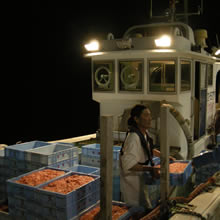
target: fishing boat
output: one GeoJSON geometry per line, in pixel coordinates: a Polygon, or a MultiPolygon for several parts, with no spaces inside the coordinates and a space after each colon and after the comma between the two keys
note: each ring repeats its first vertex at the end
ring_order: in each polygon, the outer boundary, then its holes
{"type": "Polygon", "coordinates": [[[178,158],[188,159],[199,153],[209,144],[211,135],[207,132],[214,119],[217,103],[219,106],[219,85],[220,65],[219,48],[215,48],[211,53],[206,50],[207,46],[206,41],[208,34],[206,30],[202,29],[193,30],[188,24],[176,21],[175,6],[175,1],[170,1],[170,9],[168,15],[169,18],[167,22],[152,23],[133,26],[126,30],[121,38],[115,39],[112,33],[108,34],[107,39],[98,41],[94,40],[85,45],[87,52],[85,56],[91,58],[92,68],[92,99],[100,104],[100,115],[114,115],[114,132],[116,136],[124,138],[123,133],[127,129],[126,125],[129,109],[136,104],[141,103],[150,106],[153,118],[152,135],[153,133],[155,143],[159,146],[159,131],[162,127],[160,123],[159,111],[161,103],[165,103],[170,105],[170,109],[173,115],[168,118],[170,127],[168,133],[170,140],[171,150],[178,150],[178,158]]]}
{"type": "MultiPolygon", "coordinates": [[[[178,16],[183,16],[187,22],[188,16],[196,13],[185,13],[180,15],[176,14],[175,0],[169,0],[170,9],[166,11],[165,21],[132,26],[126,30],[122,37],[116,39],[112,33],[108,34],[106,40],[93,40],[85,45],[85,57],[91,59],[92,99],[100,104],[100,117],[110,115],[113,120],[111,132],[113,132],[114,144],[120,145],[125,139],[127,128],[127,121],[132,107],[137,104],[144,104],[150,107],[153,119],[150,133],[154,140],[154,144],[158,147],[164,148],[163,138],[161,136],[165,137],[170,153],[179,160],[189,163],[187,170],[180,186],[170,187],[163,179],[166,175],[161,175],[161,185],[154,185],[148,189],[152,195],[155,195],[153,209],[148,215],[136,219],[148,220],[161,218],[163,210],[169,209],[169,216],[165,219],[176,220],[174,219],[194,220],[199,219],[216,220],[220,218],[219,206],[220,202],[220,170],[207,180],[196,184],[193,175],[191,161],[199,157],[198,164],[194,164],[197,168],[197,176],[205,175],[214,166],[219,167],[219,158],[214,157],[220,153],[219,136],[213,135],[213,124],[216,112],[220,107],[220,46],[213,47],[211,52],[207,50],[206,40],[208,36],[207,30],[203,29],[194,30],[185,22],[176,21],[178,16]],[[167,109],[169,114],[161,114],[161,106],[167,109]],[[190,176],[195,186],[190,186],[187,180],[190,176]],[[212,151],[206,153],[208,145],[212,145],[212,151]],[[164,194],[160,194],[160,190],[164,190],[164,194]],[[217,161],[214,164],[212,158],[217,161]],[[201,164],[202,170],[198,169],[201,164]]],[[[85,148],[85,152],[90,152],[89,156],[79,153],[81,162],[84,158],[88,165],[96,165],[101,168],[101,202],[106,201],[105,197],[111,198],[108,193],[109,192],[116,192],[120,202],[120,186],[119,169],[115,161],[109,160],[111,143],[102,138],[103,134],[98,130],[96,134],[87,135],[68,139],[51,141],[41,148],[27,150],[36,156],[36,151],[40,154],[45,148],[57,147],[52,143],[70,143],[79,148],[84,145],[92,148],[85,148]],[[113,187],[109,187],[107,181],[113,168],[113,187]],[[109,150],[102,150],[103,143],[109,146],[109,150]],[[97,159],[98,154],[101,154],[101,158],[97,159]],[[90,156],[95,154],[95,159],[90,156]],[[101,136],[101,146],[96,143],[100,143],[101,136]]],[[[19,219],[27,215],[39,220],[41,215],[34,208],[27,210],[24,204],[28,204],[27,200],[19,197],[14,199],[10,193],[8,201],[17,201],[17,205],[9,202],[11,211],[18,210],[19,219]],[[17,209],[16,205],[23,207],[17,209]]],[[[57,212],[56,207],[47,207],[48,204],[40,204],[35,201],[30,200],[34,205],[38,205],[41,209],[53,214],[57,212]]],[[[0,219],[14,219],[8,213],[0,211],[0,219]]],[[[6,158],[0,155],[3,163],[7,164],[10,160],[15,163],[15,159],[6,158]]],[[[161,174],[164,170],[168,179],[169,171],[163,167],[165,163],[161,161],[161,174]]],[[[116,153],[113,158],[118,159],[120,151],[116,145],[116,153]]],[[[20,166],[26,166],[27,162],[19,161],[20,166]]],[[[60,161],[59,166],[63,164],[68,165],[65,161],[60,161]]],[[[72,209],[66,209],[73,217],[72,209]]],[[[23,145],[23,149],[27,149],[28,143],[23,145]]],[[[80,219],[78,214],[72,219],[80,219]]],[[[13,184],[13,180],[8,180],[9,184],[13,184]]],[[[4,166],[2,171],[10,168],[4,166]]],[[[68,144],[65,148],[73,148],[68,144]]],[[[8,146],[13,150],[17,148],[8,146]]],[[[163,155],[162,159],[169,156],[163,155]]],[[[48,199],[49,204],[53,199],[48,199]]],[[[4,193],[6,200],[8,195],[4,193]]],[[[110,208],[106,206],[105,211],[110,208]]],[[[62,153],[58,153],[61,158],[62,153]]],[[[56,220],[61,218],[56,216],[56,220]]],[[[68,220],[72,218],[64,217],[68,220]]]]}

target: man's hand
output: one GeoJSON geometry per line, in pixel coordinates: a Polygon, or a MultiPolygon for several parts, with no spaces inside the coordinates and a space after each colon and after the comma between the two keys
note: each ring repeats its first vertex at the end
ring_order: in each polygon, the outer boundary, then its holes
{"type": "Polygon", "coordinates": [[[160,168],[156,167],[152,167],[152,171],[153,177],[158,179],[159,177],[160,179],[160,168]]]}
{"type": "Polygon", "coordinates": [[[170,161],[175,161],[177,159],[171,156],[169,156],[170,161]]]}

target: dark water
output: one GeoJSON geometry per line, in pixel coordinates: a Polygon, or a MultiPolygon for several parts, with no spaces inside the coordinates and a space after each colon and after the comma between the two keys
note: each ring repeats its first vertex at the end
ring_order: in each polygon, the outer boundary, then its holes
{"type": "Polygon", "coordinates": [[[96,131],[98,127],[99,106],[96,102],[92,101],[90,87],[87,82],[83,84],[82,78],[76,81],[80,84],[74,86],[74,80],[72,83],[73,85],[68,87],[54,84],[47,87],[34,84],[31,86],[25,86],[14,88],[8,92],[6,92],[1,100],[1,113],[0,117],[2,130],[0,136],[0,143],[9,144],[13,144],[19,141],[42,140],[53,140],[74,137],[76,136],[90,134],[96,131]]]}

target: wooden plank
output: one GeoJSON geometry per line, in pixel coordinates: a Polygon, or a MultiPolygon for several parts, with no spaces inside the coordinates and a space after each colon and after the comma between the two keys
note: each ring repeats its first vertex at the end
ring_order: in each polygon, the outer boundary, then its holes
{"type": "Polygon", "coordinates": [[[52,141],[48,141],[49,143],[62,142],[69,143],[73,143],[77,142],[84,141],[92,139],[95,139],[96,138],[96,134],[88,134],[90,135],[86,135],[72,138],[65,139],[52,141]]]}
{"type": "Polygon", "coordinates": [[[112,218],[112,174],[113,166],[112,168],[113,158],[113,116],[101,116],[100,125],[101,137],[100,135],[101,150],[100,148],[101,158],[100,164],[101,172],[101,193],[100,204],[101,210],[100,214],[101,220],[111,220],[112,218]]]}
{"type": "Polygon", "coordinates": [[[160,113],[160,152],[161,152],[160,156],[161,164],[160,181],[160,185],[161,205],[161,215],[163,215],[167,210],[167,204],[169,192],[169,145],[168,126],[168,117],[169,111],[167,107],[163,106],[161,106],[160,113]]]}

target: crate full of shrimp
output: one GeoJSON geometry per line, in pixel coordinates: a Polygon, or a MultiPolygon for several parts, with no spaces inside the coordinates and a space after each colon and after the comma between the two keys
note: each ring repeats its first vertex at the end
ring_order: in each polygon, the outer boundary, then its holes
{"type": "Polygon", "coordinates": [[[12,178],[7,180],[7,187],[8,195],[13,197],[15,196],[23,199],[34,200],[35,196],[35,192],[38,186],[51,180],[63,175],[69,171],[61,170],[62,169],[48,168],[44,167],[37,170],[32,171],[28,173],[23,174],[17,177],[12,178]]]}
{"type": "Polygon", "coordinates": [[[40,204],[35,210],[35,215],[40,216],[51,216],[51,219],[63,219],[67,220],[71,219],[75,216],[77,216],[80,212],[94,204],[100,199],[100,177],[96,175],[91,174],[87,174],[75,172],[68,172],[63,176],[59,178],[59,176],[55,181],[51,181],[45,184],[42,184],[38,189],[36,196],[36,204],[40,204]]]}
{"type": "MultiPolygon", "coordinates": [[[[139,212],[143,212],[143,209],[140,207],[135,207],[129,208],[126,204],[122,202],[112,201],[112,219],[123,220],[133,219],[132,217],[139,212]]],[[[100,201],[98,201],[98,202],[82,212],[77,216],[74,218],[72,219],[75,220],[91,220],[98,219],[98,216],[100,216],[100,201]]]]}
{"type": "MultiPolygon", "coordinates": [[[[170,178],[170,185],[174,186],[179,185],[184,185],[187,181],[190,176],[191,176],[192,172],[192,163],[191,161],[177,160],[178,161],[170,162],[169,166],[170,178]]],[[[152,178],[151,174],[149,172],[145,172],[145,180],[146,184],[151,185],[156,185],[160,184],[160,179],[158,179],[152,178]]],[[[160,165],[156,165],[155,167],[160,167],[160,165]]]]}
{"type": "Polygon", "coordinates": [[[9,212],[11,216],[15,219],[26,219],[26,218],[30,212],[31,215],[32,213],[36,208],[35,209],[36,201],[36,196],[38,191],[38,187],[42,184],[57,178],[59,176],[61,176],[69,172],[60,169],[48,168],[44,167],[39,169],[7,180],[8,202],[9,212]]]}

